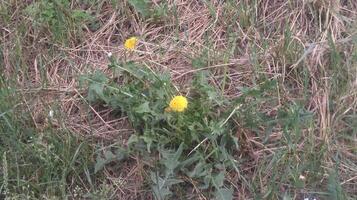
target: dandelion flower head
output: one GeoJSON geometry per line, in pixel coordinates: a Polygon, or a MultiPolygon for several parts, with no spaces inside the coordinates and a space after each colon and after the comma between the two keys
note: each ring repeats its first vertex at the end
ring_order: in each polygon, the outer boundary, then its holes
{"type": "Polygon", "coordinates": [[[173,111],[180,112],[182,112],[187,108],[188,102],[186,97],[179,95],[181,96],[177,96],[173,97],[169,104],[169,108],[173,111]]]}
{"type": "Polygon", "coordinates": [[[135,37],[131,37],[125,41],[124,46],[127,50],[134,50],[138,42],[138,39],[135,37]]]}

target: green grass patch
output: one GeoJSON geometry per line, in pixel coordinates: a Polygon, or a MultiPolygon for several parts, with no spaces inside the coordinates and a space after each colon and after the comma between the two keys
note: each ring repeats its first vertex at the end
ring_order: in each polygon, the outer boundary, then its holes
{"type": "Polygon", "coordinates": [[[14,94],[15,88],[9,87],[1,78],[0,101],[0,152],[1,156],[0,191],[2,198],[6,197],[10,199],[28,199],[55,198],[60,197],[65,199],[73,195],[73,187],[87,188],[90,182],[86,177],[86,172],[93,171],[93,164],[92,157],[94,152],[86,141],[75,136],[67,130],[59,130],[49,127],[42,131],[36,130],[31,118],[24,110],[22,103],[17,95],[14,94]]]}

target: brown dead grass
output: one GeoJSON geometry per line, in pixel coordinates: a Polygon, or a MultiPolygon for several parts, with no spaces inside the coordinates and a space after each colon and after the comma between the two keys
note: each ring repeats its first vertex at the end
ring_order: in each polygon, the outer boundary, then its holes
{"type": "MultiPolygon", "coordinates": [[[[46,44],[40,43],[21,49],[27,57],[21,58],[28,66],[28,71],[22,71],[17,75],[19,84],[23,88],[21,92],[37,98],[25,99],[37,128],[41,129],[47,125],[47,114],[55,102],[62,116],[52,121],[58,128],[65,127],[78,134],[108,141],[119,140],[125,144],[129,135],[133,132],[125,117],[118,118],[112,115],[112,109],[89,106],[85,101],[85,91],[78,86],[78,76],[98,69],[109,73],[107,53],[112,52],[115,57],[124,58],[123,42],[128,36],[136,35],[142,38],[136,51],[127,58],[142,63],[158,71],[169,70],[177,87],[184,86],[190,79],[190,75],[198,70],[191,67],[191,59],[204,50],[208,48],[209,66],[205,67],[215,72],[212,83],[222,80],[224,68],[227,68],[227,83],[224,94],[234,97],[240,94],[240,88],[253,85],[254,80],[262,74],[272,77],[278,77],[282,84],[288,83],[295,85],[296,91],[292,92],[287,88],[281,88],[279,100],[282,104],[298,99],[302,91],[302,81],[291,72],[305,63],[311,76],[309,92],[313,95],[307,108],[319,116],[316,122],[320,126],[315,136],[329,144],[334,136],[330,131],[339,126],[339,116],[344,113],[357,110],[356,90],[357,84],[356,69],[351,66],[350,72],[356,81],[350,87],[351,92],[339,98],[340,109],[333,114],[329,109],[329,96],[331,88],[329,81],[329,62],[324,56],[330,51],[327,38],[329,32],[336,45],[344,49],[345,56],[350,56],[353,50],[347,46],[351,41],[351,34],[355,34],[357,3],[353,1],[322,0],[304,1],[262,0],[257,7],[249,9],[245,15],[237,15],[237,21],[232,23],[237,10],[228,8],[219,0],[210,1],[215,10],[215,16],[211,15],[210,8],[203,1],[169,0],[168,4],[171,9],[175,4],[177,8],[177,22],[175,16],[168,16],[160,24],[142,20],[136,12],[129,8],[126,2],[121,3],[124,9],[116,11],[108,4],[103,5],[99,18],[103,25],[99,30],[93,32],[88,29],[84,31],[84,42],[69,47],[57,46],[62,55],[46,58],[46,44]],[[298,57],[292,62],[282,54],[281,49],[284,42],[284,31],[287,27],[291,30],[293,42],[306,50],[305,54],[298,57]],[[226,61],[221,57],[230,45],[229,41],[234,41],[237,49],[226,61]],[[40,59],[46,61],[45,75],[40,73],[40,59]],[[254,25],[251,21],[242,28],[241,20],[248,20],[253,16],[256,20],[254,25]],[[269,51],[262,51],[264,43],[268,43],[269,51]],[[257,55],[253,55],[253,46],[258,49],[257,55]],[[256,56],[257,63],[253,63],[253,56],[256,56]],[[211,45],[207,46],[207,37],[211,45]],[[46,80],[46,86],[40,86],[46,80]]],[[[109,168],[105,170],[108,185],[116,185],[117,199],[149,199],[148,193],[141,191],[143,183],[143,163],[139,160],[127,162],[121,169],[113,171],[109,168]]],[[[263,146],[259,138],[255,138],[247,133],[246,138],[253,160],[273,152],[275,146],[263,146]]],[[[10,56],[10,51],[15,48],[9,43],[4,51],[4,71],[7,76],[15,73],[14,62],[10,56]]],[[[356,183],[356,172],[342,165],[341,172],[345,178],[344,185],[350,184],[351,190],[356,188],[349,183],[356,183]]],[[[250,195],[239,185],[233,184],[238,192],[238,199],[247,199],[250,195]]],[[[4,27],[2,36],[4,40],[11,40],[11,31],[4,27]]],[[[346,155],[357,161],[356,157],[346,146],[346,155]]],[[[240,175],[232,174],[231,182],[236,183],[240,175]]],[[[244,171],[250,172],[255,162],[251,162],[244,171]]],[[[330,144],[330,151],[336,150],[336,144],[330,144]]],[[[276,108],[263,108],[273,113],[276,108]]],[[[30,29],[28,38],[34,38],[30,29]]],[[[238,5],[250,1],[237,1],[238,5]]],[[[277,132],[271,136],[278,136],[282,134],[277,132]]],[[[344,145],[343,141],[337,145],[344,145]]]]}

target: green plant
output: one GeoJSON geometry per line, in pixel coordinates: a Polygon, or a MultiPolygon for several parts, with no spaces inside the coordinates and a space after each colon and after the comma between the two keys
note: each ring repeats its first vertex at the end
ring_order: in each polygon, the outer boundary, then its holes
{"type": "Polygon", "coordinates": [[[239,1],[233,0],[217,1],[199,0],[195,1],[103,0],[0,0],[0,86],[0,199],[148,199],[151,191],[155,199],[357,199],[356,158],[357,112],[356,75],[357,67],[356,13],[357,1],[287,1],[265,0],[239,1]],[[112,61],[112,74],[102,74],[102,59],[109,50],[118,56],[122,49],[121,41],[130,35],[137,35],[142,40],[127,58],[134,58],[138,63],[112,61]],[[189,107],[183,113],[165,112],[172,96],[185,95],[189,101],[189,107]],[[93,104],[87,111],[87,101],[82,98],[84,92],[74,84],[79,77],[95,67],[99,71],[82,79],[89,82],[88,100],[93,104]],[[167,66],[170,72],[151,71],[150,67],[167,66]],[[54,112],[54,118],[46,117],[50,107],[54,112]],[[174,76],[174,86],[169,77],[174,76]],[[133,132],[127,121],[132,124],[133,132]]]}
{"type": "Polygon", "coordinates": [[[167,18],[169,10],[167,2],[162,2],[154,6],[149,3],[149,1],[145,0],[128,0],[128,2],[134,9],[136,11],[144,18],[151,18],[155,21],[158,22],[163,19],[166,18],[167,18]]]}
{"type": "MultiPolygon", "coordinates": [[[[165,199],[171,195],[170,189],[184,185],[179,174],[195,179],[200,188],[210,190],[214,188],[216,199],[233,199],[233,190],[225,180],[227,170],[239,170],[235,156],[239,150],[238,137],[234,134],[237,130],[232,118],[244,120],[247,126],[262,124],[253,120],[257,114],[254,106],[256,102],[248,100],[262,95],[275,85],[275,81],[267,81],[256,88],[246,88],[241,96],[231,100],[223,97],[219,91],[208,83],[209,71],[198,72],[194,75],[188,98],[188,108],[183,112],[165,111],[171,98],[179,93],[171,81],[169,74],[164,72],[159,75],[149,68],[141,66],[133,62],[119,62],[112,58],[109,67],[113,72],[114,78],[110,79],[105,75],[98,71],[91,75],[81,77],[82,83],[88,82],[88,102],[102,104],[118,111],[128,116],[132,126],[137,132],[130,137],[128,144],[128,153],[140,153],[144,155],[159,156],[156,167],[149,177],[153,183],[152,189],[157,199],[165,199]]],[[[118,158],[111,153],[103,159],[97,160],[97,166],[103,167],[106,161],[110,162],[118,158]]]]}
{"type": "Polygon", "coordinates": [[[68,42],[70,38],[78,39],[77,35],[82,31],[83,25],[92,20],[91,16],[83,10],[77,9],[71,9],[70,1],[66,0],[52,0],[54,1],[46,0],[42,0],[34,2],[27,6],[26,12],[32,20],[32,25],[35,30],[40,30],[44,31],[49,30],[52,36],[55,41],[64,42],[64,43],[68,42]]]}
{"type": "Polygon", "coordinates": [[[92,151],[90,146],[84,141],[77,137],[75,137],[67,130],[57,130],[51,127],[46,128],[42,131],[37,131],[31,120],[30,116],[26,114],[23,108],[21,99],[14,93],[15,89],[10,87],[0,76],[0,151],[1,158],[0,165],[0,197],[6,197],[10,199],[33,199],[62,197],[64,200],[72,192],[69,183],[82,187],[82,178],[92,165],[91,161],[92,151]]]}

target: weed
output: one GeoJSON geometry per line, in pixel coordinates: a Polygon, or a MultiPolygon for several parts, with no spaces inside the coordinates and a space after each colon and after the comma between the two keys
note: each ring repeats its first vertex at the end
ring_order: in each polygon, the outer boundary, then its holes
{"type": "MultiPolygon", "coordinates": [[[[140,153],[144,155],[148,153],[154,155],[158,154],[159,158],[155,171],[150,174],[150,178],[153,183],[152,189],[157,199],[164,199],[172,195],[171,188],[184,182],[178,175],[183,174],[194,179],[197,187],[210,190],[214,189],[216,199],[233,199],[233,189],[225,180],[226,170],[239,170],[237,158],[235,156],[240,149],[239,141],[234,131],[239,131],[234,126],[234,119],[243,122],[243,126],[258,131],[260,126],[273,127],[279,125],[283,126],[284,134],[289,153],[297,150],[293,141],[298,141],[301,136],[301,129],[300,125],[305,123],[307,115],[298,107],[286,111],[282,109],[277,118],[272,118],[256,111],[256,105],[264,99],[271,89],[275,88],[276,82],[272,80],[268,80],[255,88],[245,88],[241,96],[230,100],[223,97],[217,89],[208,83],[209,71],[203,71],[195,73],[189,92],[187,109],[182,112],[167,111],[171,98],[178,93],[167,73],[159,75],[150,69],[139,65],[133,62],[118,62],[112,57],[110,67],[115,73],[115,79],[109,79],[103,74],[99,72],[81,78],[88,83],[88,100],[93,103],[100,103],[124,113],[128,116],[130,121],[137,132],[129,138],[129,147],[126,151],[132,154],[140,153]],[[122,80],[120,85],[113,80],[122,80]],[[289,131],[294,131],[297,135],[292,135],[289,131]]],[[[97,165],[101,167],[106,163],[118,158],[111,153],[105,156],[105,160],[97,160],[97,165]]]]}
{"type": "Polygon", "coordinates": [[[75,40],[79,39],[78,35],[83,27],[83,23],[84,24],[91,21],[91,16],[84,11],[80,10],[70,9],[70,1],[66,0],[54,1],[43,0],[35,2],[26,7],[26,12],[32,19],[32,25],[35,30],[49,30],[52,35],[53,33],[53,39],[56,41],[68,43],[69,39],[73,39],[75,40]]]}
{"type": "Polygon", "coordinates": [[[338,1],[316,0],[312,1],[246,0],[205,1],[91,0],[12,0],[0,2],[0,169],[0,199],[256,199],[356,199],[356,151],[357,117],[356,70],[356,1],[338,1]],[[137,36],[129,46],[122,45],[129,36],[137,36]]]}
{"type": "Polygon", "coordinates": [[[50,128],[47,129],[42,132],[35,131],[35,127],[30,125],[31,119],[25,114],[16,114],[21,112],[22,105],[17,96],[14,95],[13,88],[8,88],[5,81],[1,79],[2,86],[0,90],[1,113],[0,118],[0,152],[2,156],[2,160],[1,167],[3,172],[0,177],[1,187],[0,193],[9,198],[24,198],[29,199],[36,198],[49,198],[62,196],[62,198],[66,198],[71,189],[67,182],[69,181],[75,185],[82,185],[81,179],[84,174],[83,170],[90,168],[92,165],[90,160],[91,154],[90,148],[85,142],[80,140],[67,131],[60,131],[50,128]]]}

